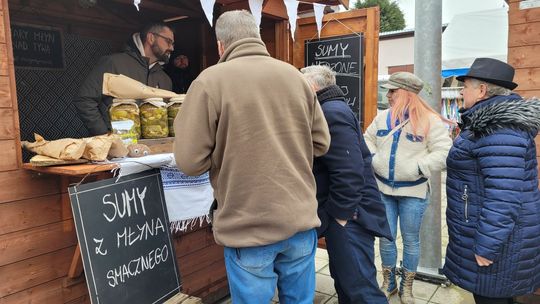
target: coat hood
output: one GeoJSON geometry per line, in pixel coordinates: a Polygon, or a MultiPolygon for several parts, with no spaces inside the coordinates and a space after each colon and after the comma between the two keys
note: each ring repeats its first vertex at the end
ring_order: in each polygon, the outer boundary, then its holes
{"type": "Polygon", "coordinates": [[[148,58],[145,54],[144,50],[144,46],[140,38],[140,33],[134,33],[130,39],[129,39],[124,47],[124,52],[135,58],[142,66],[146,67],[151,70],[156,66],[161,66],[166,63],[162,61],[155,62],[149,65],[148,58]]]}
{"type": "Polygon", "coordinates": [[[338,100],[345,101],[345,95],[339,86],[335,85],[331,85],[327,87],[320,90],[316,92],[317,96],[317,98],[319,101],[321,105],[330,100],[338,100]]]}
{"type": "Polygon", "coordinates": [[[527,100],[523,99],[517,94],[512,94],[508,96],[495,96],[481,102],[469,109],[463,112],[461,127],[472,131],[476,137],[490,134],[497,130],[507,128],[529,132],[538,132],[540,129],[540,101],[536,98],[527,100]]]}

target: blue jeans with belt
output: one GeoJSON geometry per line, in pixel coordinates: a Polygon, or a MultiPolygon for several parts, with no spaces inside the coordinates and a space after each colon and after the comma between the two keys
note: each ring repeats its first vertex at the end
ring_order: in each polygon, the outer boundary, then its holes
{"type": "MultiPolygon", "coordinates": [[[[400,227],[403,243],[403,268],[410,272],[416,272],[418,266],[420,253],[420,230],[422,221],[426,208],[429,203],[429,195],[424,199],[412,197],[400,196],[394,196],[386,195],[381,193],[382,200],[385,205],[387,218],[393,238],[396,239],[397,229],[397,222],[399,216],[400,227]]],[[[380,253],[383,266],[388,267],[392,267],[396,266],[397,258],[397,249],[395,241],[391,242],[385,238],[380,238],[380,253]]]]}
{"type": "Polygon", "coordinates": [[[310,230],[298,233],[287,239],[270,245],[240,248],[224,247],[225,262],[232,303],[237,304],[267,304],[271,302],[277,285],[280,304],[313,304],[315,289],[315,267],[314,260],[317,243],[317,234],[315,228],[310,230]]]}

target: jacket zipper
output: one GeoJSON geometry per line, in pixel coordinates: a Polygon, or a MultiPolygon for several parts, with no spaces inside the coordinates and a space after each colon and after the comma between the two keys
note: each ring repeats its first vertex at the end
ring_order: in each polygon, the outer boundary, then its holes
{"type": "Polygon", "coordinates": [[[462,196],[461,197],[463,201],[464,199],[465,206],[464,213],[466,222],[469,222],[468,215],[468,186],[466,185],[465,184],[464,189],[462,196]]]}

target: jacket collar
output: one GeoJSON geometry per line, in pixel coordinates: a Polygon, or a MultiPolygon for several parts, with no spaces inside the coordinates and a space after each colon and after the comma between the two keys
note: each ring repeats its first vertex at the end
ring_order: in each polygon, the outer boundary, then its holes
{"type": "Polygon", "coordinates": [[[338,85],[331,85],[327,87],[320,90],[316,92],[317,96],[317,98],[322,106],[326,101],[334,100],[338,100],[345,101],[345,95],[338,85]]]}
{"type": "Polygon", "coordinates": [[[270,56],[263,41],[257,38],[245,38],[237,41],[233,43],[225,50],[218,63],[229,61],[240,57],[251,56],[270,56]]]}
{"type": "Polygon", "coordinates": [[[471,130],[475,136],[480,136],[490,134],[499,129],[507,128],[529,132],[537,132],[540,128],[540,102],[538,99],[524,100],[518,95],[513,93],[509,96],[494,96],[479,102],[469,109],[461,110],[462,114],[462,121],[461,128],[467,130],[471,130]]]}

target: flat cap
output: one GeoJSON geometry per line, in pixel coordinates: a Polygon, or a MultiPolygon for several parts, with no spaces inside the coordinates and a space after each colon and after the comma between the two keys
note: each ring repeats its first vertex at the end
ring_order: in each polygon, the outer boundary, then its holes
{"type": "Polygon", "coordinates": [[[422,89],[425,83],[419,78],[413,74],[408,72],[397,72],[392,74],[389,79],[387,83],[381,85],[382,88],[391,89],[402,89],[418,94],[422,89]]]}

